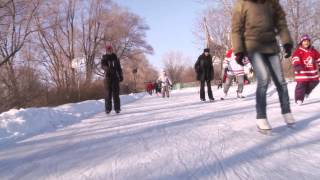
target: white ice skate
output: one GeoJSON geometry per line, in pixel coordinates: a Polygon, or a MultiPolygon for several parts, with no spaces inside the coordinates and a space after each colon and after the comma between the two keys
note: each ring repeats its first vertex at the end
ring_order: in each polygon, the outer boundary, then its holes
{"type": "Polygon", "coordinates": [[[219,99],[221,100],[225,100],[227,96],[227,94],[223,94],[225,95],[219,99]]]}
{"type": "Polygon", "coordinates": [[[295,120],[292,114],[293,113],[285,113],[287,114],[283,114],[283,116],[284,120],[287,125],[287,126],[291,127],[295,124],[295,120]]]}
{"type": "Polygon", "coordinates": [[[296,103],[297,104],[300,106],[303,104],[303,101],[299,100],[297,100],[296,103]]]}
{"type": "Polygon", "coordinates": [[[272,128],[269,123],[267,119],[265,118],[263,119],[257,119],[256,123],[257,125],[258,131],[263,134],[267,135],[271,133],[272,128]]]}
{"type": "Polygon", "coordinates": [[[237,98],[245,98],[242,94],[242,93],[237,92],[237,98]]]}

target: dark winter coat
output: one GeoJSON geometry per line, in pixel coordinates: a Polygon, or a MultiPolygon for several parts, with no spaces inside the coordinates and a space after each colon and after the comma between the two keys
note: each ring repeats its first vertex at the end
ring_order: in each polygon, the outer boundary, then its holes
{"type": "Polygon", "coordinates": [[[107,54],[103,55],[101,62],[101,65],[102,67],[105,71],[105,77],[107,81],[112,81],[119,82],[123,81],[123,75],[121,65],[119,60],[116,55],[117,54],[111,53],[113,54],[107,54]]]}
{"type": "Polygon", "coordinates": [[[233,10],[232,21],[232,44],[235,54],[241,52],[246,52],[250,53],[255,52],[273,54],[279,52],[279,48],[278,43],[276,39],[276,35],[279,35],[282,42],[282,44],[293,44],[287,25],[286,19],[286,15],[279,2],[279,0],[237,0],[233,10]]]}
{"type": "Polygon", "coordinates": [[[214,74],[213,66],[212,57],[211,55],[205,56],[204,53],[203,54],[199,56],[195,64],[195,67],[194,67],[197,74],[197,80],[202,81],[208,80],[212,80],[213,78],[213,72],[214,74]]]}
{"type": "Polygon", "coordinates": [[[112,98],[113,100],[114,106],[114,110],[118,112],[121,110],[120,105],[121,107],[120,99],[119,95],[120,89],[119,85],[123,78],[122,70],[120,62],[116,55],[114,53],[110,54],[107,54],[103,55],[101,62],[101,66],[105,71],[105,82],[104,80],[105,88],[105,110],[108,114],[112,109],[112,98]]]}

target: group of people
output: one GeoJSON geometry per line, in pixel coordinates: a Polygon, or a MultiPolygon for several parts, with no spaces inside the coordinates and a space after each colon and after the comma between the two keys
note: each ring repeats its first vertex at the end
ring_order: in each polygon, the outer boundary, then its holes
{"type": "Polygon", "coordinates": [[[163,71],[161,75],[159,77],[154,83],[152,82],[147,82],[146,85],[146,92],[151,95],[152,95],[154,91],[157,96],[162,95],[163,98],[167,97],[168,99],[170,96],[170,92],[169,94],[170,89],[172,86],[172,82],[168,75],[167,75],[166,71],[163,71]]]}
{"type": "MultiPolygon", "coordinates": [[[[114,52],[112,46],[108,45],[106,48],[106,54],[103,55],[101,61],[101,67],[104,71],[105,79],[104,77],[105,97],[105,110],[106,114],[110,113],[112,109],[112,100],[113,102],[113,106],[116,113],[120,113],[121,109],[120,107],[121,105],[119,94],[120,92],[120,84],[123,80],[123,74],[119,58],[117,56],[114,52]]],[[[151,94],[154,88],[157,93],[161,93],[163,98],[169,98],[169,90],[172,85],[171,79],[170,79],[165,71],[163,71],[157,80],[155,84],[147,84],[147,92],[151,94]]]]}
{"type": "MultiPolygon", "coordinates": [[[[291,111],[288,92],[287,83],[284,77],[281,61],[279,56],[280,48],[277,38],[278,35],[285,53],[285,58],[291,57],[293,46],[293,42],[287,24],[285,13],[278,0],[238,0],[235,4],[233,9],[231,27],[231,39],[232,49],[228,50],[223,65],[222,72],[226,72],[226,80],[224,84],[224,96],[227,96],[232,79],[236,78],[238,84],[237,95],[240,98],[245,98],[242,94],[243,90],[244,70],[245,65],[255,73],[257,81],[256,100],[256,125],[259,130],[272,130],[267,117],[267,103],[266,94],[270,80],[272,79],[276,87],[279,96],[281,111],[285,123],[290,126],[296,123],[291,111]]],[[[320,55],[316,49],[312,46],[311,39],[308,35],[304,35],[298,43],[297,41],[298,46],[291,59],[295,74],[295,79],[297,83],[295,91],[295,103],[302,104],[319,82],[319,75],[320,55]]],[[[111,109],[111,96],[114,100],[114,106],[116,113],[120,112],[119,87],[119,83],[123,80],[121,67],[118,59],[108,46],[107,54],[103,56],[101,64],[106,73],[105,77],[105,86],[107,91],[106,98],[106,113],[109,113],[111,109]]],[[[209,101],[214,101],[211,86],[211,81],[213,78],[213,68],[212,57],[207,47],[195,63],[195,70],[197,74],[197,78],[200,82],[200,97],[201,101],[205,101],[205,84],[207,87],[209,101]]],[[[158,80],[162,82],[162,95],[169,97],[169,93],[168,89],[171,82],[164,71],[158,80]]],[[[224,80],[221,78],[220,83],[224,80]]]]}
{"type": "MultiPolygon", "coordinates": [[[[268,121],[266,107],[267,105],[266,94],[271,77],[276,87],[280,101],[281,112],[285,123],[289,126],[295,125],[295,120],[291,112],[287,84],[284,75],[279,55],[280,49],[276,36],[278,36],[282,42],[285,54],[285,58],[291,57],[293,46],[293,42],[288,29],[285,14],[278,0],[238,0],[234,6],[232,18],[232,28],[231,39],[233,48],[227,51],[223,66],[222,72],[227,72],[227,79],[224,85],[224,94],[227,95],[232,79],[236,78],[238,85],[237,96],[243,98],[242,92],[243,88],[244,66],[248,66],[255,73],[257,81],[256,102],[256,123],[259,130],[272,130],[271,126],[268,121]]],[[[304,35],[298,43],[297,50],[295,50],[291,59],[294,70],[296,83],[295,94],[295,102],[301,106],[305,98],[307,98],[319,82],[320,53],[312,46],[311,39],[308,35],[304,35]]],[[[210,100],[214,100],[212,93],[210,82],[212,79],[213,69],[211,57],[209,53],[209,49],[204,49],[204,53],[200,55],[195,65],[195,70],[197,73],[197,78],[200,82],[200,100],[205,101],[204,82],[208,87],[208,96],[210,100]]],[[[223,82],[222,77],[220,82],[223,82]]]]}
{"type": "MultiPolygon", "coordinates": [[[[242,65],[238,64],[235,58],[236,58],[235,54],[233,53],[233,49],[229,49],[226,53],[221,72],[221,76],[218,82],[218,89],[223,86],[224,96],[219,99],[223,100],[227,97],[229,89],[235,78],[235,82],[238,84],[237,95],[238,98],[244,98],[243,94],[242,94],[244,86],[245,78],[245,68],[249,69],[250,73],[252,70],[252,68],[248,58],[244,57],[242,65]]],[[[206,101],[205,94],[205,83],[207,86],[207,91],[210,102],[216,100],[213,96],[211,86],[211,80],[213,80],[214,69],[213,67],[212,58],[210,54],[210,51],[207,47],[202,54],[198,58],[196,62],[194,67],[197,75],[197,78],[200,82],[200,101],[206,101]]]]}

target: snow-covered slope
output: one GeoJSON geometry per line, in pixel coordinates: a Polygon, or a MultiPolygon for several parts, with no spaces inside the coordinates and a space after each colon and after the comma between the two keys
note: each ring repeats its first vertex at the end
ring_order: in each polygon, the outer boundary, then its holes
{"type": "MultiPolygon", "coordinates": [[[[289,87],[293,111],[297,121],[296,127],[292,129],[286,127],[281,116],[279,106],[277,94],[274,87],[270,87],[268,94],[268,114],[274,133],[270,136],[262,135],[256,131],[255,122],[255,85],[245,86],[246,99],[235,99],[235,87],[230,88],[230,98],[224,101],[218,101],[211,103],[201,103],[196,89],[188,89],[174,92],[169,99],[146,96],[139,100],[123,106],[121,115],[99,113],[72,125],[60,128],[55,131],[47,132],[12,143],[0,145],[0,179],[60,179],[64,180],[75,179],[138,180],[151,179],[164,180],[207,179],[255,179],[275,180],[279,179],[316,180],[320,178],[320,115],[319,111],[320,95],[320,87],[317,88],[303,106],[298,106],[293,103],[294,82],[289,87]]],[[[214,87],[214,95],[217,99],[223,93],[214,87]]]]}
{"type": "MultiPolygon", "coordinates": [[[[104,111],[104,100],[90,100],[85,102],[67,104],[52,108],[45,107],[41,108],[13,109],[7,112],[0,114],[0,143],[5,141],[9,141],[13,139],[20,138],[27,136],[34,135],[39,133],[51,131],[80,121],[100,112],[104,111]]],[[[121,96],[121,100],[122,104],[126,104],[134,101],[143,97],[145,93],[138,94],[134,94],[126,95],[121,96]]]]}

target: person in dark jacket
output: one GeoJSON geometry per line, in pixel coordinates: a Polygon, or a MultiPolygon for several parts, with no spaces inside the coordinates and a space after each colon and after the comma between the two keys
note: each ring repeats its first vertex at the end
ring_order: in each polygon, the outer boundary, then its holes
{"type": "Polygon", "coordinates": [[[212,93],[211,86],[211,81],[213,78],[213,67],[212,56],[208,53],[211,51],[207,48],[205,48],[203,53],[198,58],[195,64],[195,69],[197,76],[197,80],[201,81],[200,82],[200,97],[201,101],[205,101],[205,83],[207,84],[208,96],[211,102],[212,101],[214,100],[212,93]]]}
{"type": "Polygon", "coordinates": [[[156,81],[154,83],[155,92],[158,97],[161,93],[161,88],[162,90],[161,83],[162,82],[156,81]]]}
{"type": "Polygon", "coordinates": [[[116,113],[120,113],[121,109],[120,108],[120,101],[119,92],[120,90],[119,83],[123,81],[123,75],[121,65],[119,60],[117,56],[113,51],[113,50],[112,46],[107,46],[106,49],[106,54],[102,56],[101,65],[102,69],[104,69],[105,73],[105,78],[104,82],[105,86],[105,111],[108,115],[111,112],[112,108],[112,98],[114,105],[114,109],[116,113]]]}
{"type": "Polygon", "coordinates": [[[285,80],[280,59],[278,54],[280,50],[276,36],[279,36],[286,54],[284,58],[290,58],[293,45],[291,36],[287,26],[286,15],[278,0],[237,0],[234,6],[232,17],[231,38],[237,63],[243,66],[243,58],[248,55],[257,78],[256,104],[257,118],[257,126],[259,130],[272,130],[267,118],[266,107],[266,94],[270,80],[270,75],[273,80],[278,92],[281,106],[281,112],[286,124],[291,125],[295,123],[294,119],[291,112],[288,92],[286,80],[285,80]]]}

